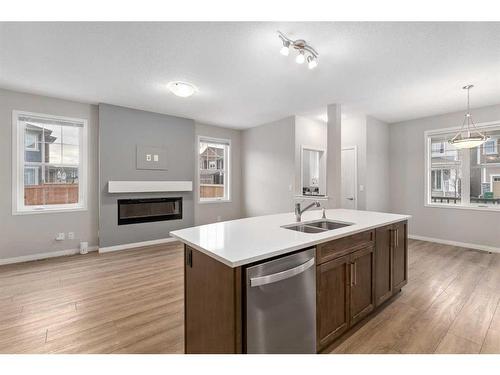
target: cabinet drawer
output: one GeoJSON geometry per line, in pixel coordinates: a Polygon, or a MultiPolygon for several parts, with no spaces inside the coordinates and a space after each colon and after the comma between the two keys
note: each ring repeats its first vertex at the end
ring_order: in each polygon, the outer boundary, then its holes
{"type": "Polygon", "coordinates": [[[374,230],[368,231],[359,233],[346,237],[345,237],[321,244],[317,245],[317,264],[320,264],[347,254],[364,247],[374,245],[374,230]]]}

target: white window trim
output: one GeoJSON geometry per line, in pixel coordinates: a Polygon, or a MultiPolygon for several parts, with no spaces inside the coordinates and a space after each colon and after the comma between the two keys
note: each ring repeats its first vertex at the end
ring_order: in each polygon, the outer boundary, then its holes
{"type": "Polygon", "coordinates": [[[12,115],[12,215],[18,215],[65,212],[83,211],[87,211],[87,193],[88,189],[87,176],[87,148],[88,122],[84,119],[61,116],[17,110],[13,110],[12,115]],[[83,124],[80,144],[79,149],[80,160],[79,167],[79,202],[74,204],[65,204],[32,206],[26,207],[24,204],[24,152],[25,148],[23,135],[19,128],[18,119],[20,115],[34,116],[50,118],[66,121],[82,123],[83,124]],[[22,150],[22,157],[20,150],[22,150]]]}
{"type": "Polygon", "coordinates": [[[209,137],[210,136],[197,135],[196,151],[196,191],[197,201],[199,204],[232,203],[232,186],[231,179],[232,181],[231,158],[231,140],[229,139],[209,137]],[[200,142],[204,142],[224,143],[228,145],[227,152],[227,159],[224,163],[224,176],[226,181],[225,186],[227,193],[225,198],[208,198],[202,199],[200,196],[200,167],[199,148],[200,142]]]}
{"type": "Polygon", "coordinates": [[[39,144],[38,139],[36,139],[34,145],[34,147],[32,148],[30,147],[26,147],[26,145],[24,145],[24,149],[28,151],[31,151],[36,152],[40,150],[39,148],[39,144]]]}
{"type": "Polygon", "coordinates": [[[484,147],[483,150],[484,155],[494,155],[498,154],[498,139],[494,138],[489,140],[486,142],[491,141],[495,142],[494,143],[494,151],[492,152],[486,152],[486,150],[484,147]]]}
{"type": "Polygon", "coordinates": [[[490,185],[492,189],[493,183],[495,181],[493,181],[495,177],[500,177],[500,174],[494,174],[490,175],[490,185]]]}
{"type": "MultiPolygon", "coordinates": [[[[437,203],[431,202],[431,194],[432,188],[430,179],[431,161],[430,157],[431,143],[430,136],[441,135],[460,131],[460,127],[451,127],[449,128],[445,128],[434,130],[430,130],[424,131],[424,156],[425,160],[424,165],[424,207],[437,208],[442,208],[466,210],[495,211],[500,211],[500,207],[486,206],[479,204],[472,204],[469,202],[465,205],[455,205],[443,203],[437,203]]],[[[500,127],[500,120],[496,121],[475,124],[478,129],[486,131],[490,129],[494,129],[500,127]]],[[[471,197],[463,197],[467,200],[471,197]]],[[[467,187],[467,193],[469,190],[467,187]]]]}
{"type": "MultiPolygon", "coordinates": [[[[39,170],[38,166],[35,166],[29,165],[24,167],[27,169],[31,169],[34,170],[34,178],[36,182],[39,178],[39,170]]],[[[24,179],[24,170],[23,172],[23,181],[24,179]]]]}

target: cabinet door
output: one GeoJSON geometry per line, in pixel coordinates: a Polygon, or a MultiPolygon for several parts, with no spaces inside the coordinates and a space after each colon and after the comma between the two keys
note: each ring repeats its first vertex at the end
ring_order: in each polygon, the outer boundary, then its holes
{"type": "Polygon", "coordinates": [[[241,311],[238,307],[241,303],[241,272],[240,268],[233,269],[200,252],[185,246],[185,263],[184,267],[185,275],[185,353],[190,354],[215,354],[222,353],[226,354],[241,353],[241,311]]]}
{"type": "Polygon", "coordinates": [[[392,253],[393,229],[393,225],[379,228],[376,229],[375,242],[375,304],[378,306],[391,297],[393,292],[392,271],[393,256],[392,253]]]}
{"type": "Polygon", "coordinates": [[[393,249],[393,283],[392,281],[393,291],[395,292],[401,289],[407,283],[408,265],[407,238],[407,222],[400,222],[393,225],[394,232],[393,249]]]}
{"type": "Polygon", "coordinates": [[[374,308],[375,296],[374,285],[375,263],[373,246],[357,251],[351,255],[350,260],[350,326],[355,324],[369,314],[374,308]]]}
{"type": "Polygon", "coordinates": [[[317,345],[319,350],[329,344],[347,330],[349,326],[349,264],[350,256],[344,256],[328,262],[324,263],[317,267],[317,345]]]}

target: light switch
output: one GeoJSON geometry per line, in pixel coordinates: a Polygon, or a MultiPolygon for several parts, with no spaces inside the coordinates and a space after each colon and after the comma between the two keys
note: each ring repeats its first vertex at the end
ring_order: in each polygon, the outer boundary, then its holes
{"type": "Polygon", "coordinates": [[[152,159],[151,158],[151,154],[146,154],[146,161],[151,161],[152,159]]]}
{"type": "Polygon", "coordinates": [[[153,158],[154,162],[158,162],[159,160],[159,155],[155,154],[154,154],[153,158]]]}

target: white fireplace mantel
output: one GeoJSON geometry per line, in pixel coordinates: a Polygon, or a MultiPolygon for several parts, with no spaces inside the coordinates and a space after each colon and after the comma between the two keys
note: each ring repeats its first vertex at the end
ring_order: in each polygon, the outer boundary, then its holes
{"type": "Polygon", "coordinates": [[[127,193],[150,192],[174,192],[193,191],[192,181],[108,181],[108,193],[127,193]]]}

